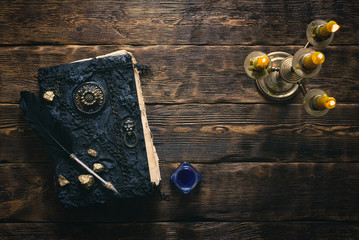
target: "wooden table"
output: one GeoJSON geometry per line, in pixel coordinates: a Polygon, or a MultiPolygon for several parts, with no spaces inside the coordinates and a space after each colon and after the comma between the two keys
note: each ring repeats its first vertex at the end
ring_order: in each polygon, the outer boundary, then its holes
{"type": "Polygon", "coordinates": [[[152,1],[67,1],[60,0],[35,1],[0,1],[0,239],[359,239],[359,89],[358,72],[359,2],[346,0],[289,1],[206,1],[202,0],[152,1]],[[151,73],[141,78],[150,125],[159,156],[162,175],[162,191],[171,195],[171,202],[161,201],[154,197],[119,202],[96,208],[80,209],[65,209],[59,204],[53,182],[53,165],[40,140],[24,120],[18,105],[20,90],[38,91],[36,74],[39,67],[56,65],[108,53],[120,49],[132,51],[139,63],[151,65],[151,73]],[[337,107],[322,118],[314,118],[308,115],[302,107],[300,95],[288,103],[274,103],[259,95],[254,82],[244,73],[243,60],[252,51],[286,51],[293,54],[306,43],[305,32],[308,23],[317,18],[328,20],[334,19],[342,26],[330,46],[322,50],[326,57],[321,73],[306,83],[307,89],[322,88],[337,99],[337,107]],[[190,161],[202,175],[202,182],[192,193],[184,195],[170,183],[169,176],[182,161],[190,161]]]}

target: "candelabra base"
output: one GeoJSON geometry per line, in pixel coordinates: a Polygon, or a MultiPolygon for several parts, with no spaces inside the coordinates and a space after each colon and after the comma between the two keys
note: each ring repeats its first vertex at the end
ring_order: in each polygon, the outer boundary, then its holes
{"type": "Polygon", "coordinates": [[[298,83],[291,83],[287,81],[284,81],[283,76],[282,78],[281,72],[283,73],[282,69],[280,73],[279,68],[288,68],[291,72],[291,63],[289,67],[284,63],[290,61],[283,61],[289,57],[293,56],[285,52],[273,52],[268,55],[271,60],[272,64],[272,70],[268,76],[260,79],[256,79],[256,83],[259,90],[264,96],[272,100],[280,101],[284,101],[292,98],[297,95],[299,88],[298,83]]]}

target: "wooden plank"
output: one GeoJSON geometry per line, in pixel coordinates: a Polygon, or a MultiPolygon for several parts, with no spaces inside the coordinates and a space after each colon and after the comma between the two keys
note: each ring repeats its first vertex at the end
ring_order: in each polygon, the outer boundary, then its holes
{"type": "Polygon", "coordinates": [[[105,206],[92,207],[81,209],[64,209],[58,201],[54,187],[52,165],[48,164],[25,163],[21,164],[1,164],[0,173],[1,190],[0,195],[0,222],[121,222],[176,221],[313,221],[359,221],[359,211],[357,207],[359,203],[359,165],[351,163],[343,164],[315,163],[311,164],[301,163],[233,163],[211,164],[193,164],[203,176],[199,186],[186,196],[169,182],[169,176],[179,164],[161,162],[162,181],[162,191],[171,195],[170,202],[161,201],[156,197],[126,200],[109,204],[105,206]]]}
{"type": "Polygon", "coordinates": [[[316,1],[304,0],[299,2],[294,0],[284,1],[265,0],[257,1],[207,1],[201,0],[189,1],[185,0],[169,1],[93,1],[80,2],[53,0],[44,2],[20,0],[22,1],[2,1],[0,7],[0,28],[3,32],[0,36],[0,44],[122,44],[141,45],[174,44],[250,44],[278,45],[302,44],[306,41],[305,32],[308,24],[315,19],[336,19],[342,26],[335,40],[335,44],[356,44],[359,31],[356,24],[359,20],[359,5],[357,1],[343,1],[325,0],[316,1]]]}
{"type": "MultiPolygon", "coordinates": [[[[359,150],[359,105],[345,104],[339,104],[336,109],[332,110],[325,116],[321,118],[314,118],[308,115],[301,105],[292,104],[288,105],[250,104],[229,104],[189,105],[149,105],[147,109],[149,124],[154,136],[154,141],[160,160],[168,162],[189,161],[203,163],[217,163],[230,161],[243,162],[249,161],[282,162],[358,162],[359,150]]],[[[5,162],[49,162],[49,158],[45,152],[41,141],[30,128],[23,118],[21,111],[18,106],[12,105],[0,105],[0,142],[0,161],[5,162]]]]}
{"type": "MultiPolygon", "coordinates": [[[[0,103],[17,103],[19,99],[19,91],[24,90],[38,92],[36,75],[39,67],[63,64],[77,60],[104,54],[123,48],[134,53],[139,63],[152,65],[152,73],[141,77],[141,79],[145,103],[243,103],[265,103],[269,101],[261,96],[256,89],[255,81],[246,75],[243,66],[244,59],[252,51],[263,51],[268,53],[272,51],[286,51],[294,54],[301,46],[277,47],[210,46],[160,46],[138,47],[100,46],[56,46],[46,47],[7,47],[0,48],[0,103]]],[[[338,102],[350,102],[357,103],[359,88],[356,69],[359,64],[357,56],[359,52],[359,46],[330,47],[323,50],[326,60],[320,73],[313,79],[307,81],[307,88],[321,88],[337,98],[338,102]]],[[[299,103],[303,102],[300,94],[294,101],[299,103]]]]}
{"type": "Polygon", "coordinates": [[[180,222],[156,222],[154,223],[55,223],[4,223],[0,224],[0,239],[12,240],[23,239],[31,240],[46,239],[141,239],[245,239],[274,239],[278,240],[283,239],[352,239],[353,236],[359,236],[359,225],[355,223],[315,222],[274,223],[260,222],[188,222],[184,223],[180,222]]]}
{"type": "Polygon", "coordinates": [[[309,162],[357,162],[359,153],[357,146],[359,142],[359,110],[358,105],[340,105],[323,118],[313,118],[308,115],[301,105],[232,105],[186,105],[165,107],[158,105],[148,107],[150,125],[153,129],[154,139],[160,158],[169,161],[190,161],[216,163],[230,161],[309,162]]]}

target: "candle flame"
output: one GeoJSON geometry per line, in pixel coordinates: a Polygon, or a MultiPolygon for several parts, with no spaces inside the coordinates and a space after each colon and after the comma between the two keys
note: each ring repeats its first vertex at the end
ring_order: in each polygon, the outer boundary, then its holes
{"type": "Polygon", "coordinates": [[[249,68],[250,72],[251,71],[263,72],[268,66],[270,62],[268,57],[265,55],[264,55],[256,58],[249,62],[252,64],[249,68]]]}
{"type": "Polygon", "coordinates": [[[337,32],[335,31],[339,30],[340,26],[336,24],[332,26],[331,31],[332,32],[337,32]]]}
{"type": "Polygon", "coordinates": [[[327,107],[325,108],[332,109],[336,106],[336,101],[333,97],[329,97],[325,105],[327,107]]]}
{"type": "Polygon", "coordinates": [[[265,68],[269,63],[269,60],[267,56],[262,56],[258,58],[257,67],[265,68]]]}
{"type": "Polygon", "coordinates": [[[335,21],[331,21],[327,24],[327,28],[329,32],[333,33],[337,31],[337,29],[338,31],[340,27],[335,21]]]}
{"type": "Polygon", "coordinates": [[[327,94],[323,94],[322,96],[318,97],[315,104],[318,109],[322,110],[326,108],[328,109],[332,109],[336,106],[336,102],[335,98],[331,97],[328,97],[327,94]]]}
{"type": "Polygon", "coordinates": [[[324,54],[320,52],[316,52],[312,54],[312,60],[314,64],[318,65],[323,63],[325,59],[325,58],[324,54]]]}

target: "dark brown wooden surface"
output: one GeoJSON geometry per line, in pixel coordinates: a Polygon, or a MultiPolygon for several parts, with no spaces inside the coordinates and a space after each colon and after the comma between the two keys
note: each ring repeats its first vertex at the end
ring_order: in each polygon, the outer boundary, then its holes
{"type": "Polygon", "coordinates": [[[117,1],[85,1],[57,0],[33,2],[23,1],[3,1],[0,13],[1,17],[0,26],[2,33],[0,37],[1,44],[95,44],[148,45],[169,44],[234,45],[238,44],[243,45],[273,45],[304,44],[306,24],[316,18],[334,19],[343,24],[341,34],[336,37],[335,44],[358,44],[357,40],[354,36],[358,36],[359,32],[357,27],[359,6],[357,1],[338,0],[316,1],[286,1],[264,0],[259,1],[219,0],[207,0],[143,1],[139,0],[117,1]]]}
{"type": "MultiPolygon", "coordinates": [[[[317,163],[326,162],[336,163],[351,162],[359,162],[359,149],[358,145],[359,127],[359,108],[353,104],[340,104],[323,118],[317,119],[310,117],[300,104],[281,105],[277,104],[196,104],[164,105],[147,105],[148,117],[160,159],[166,162],[175,163],[185,161],[200,163],[244,162],[313,162],[317,163]]],[[[0,114],[2,129],[0,129],[0,138],[2,142],[0,149],[2,163],[43,162],[43,146],[22,116],[22,112],[16,104],[3,104],[0,114]],[[30,148],[28,152],[19,151],[24,145],[30,148]]]]}
{"type": "Polygon", "coordinates": [[[0,1],[0,239],[359,239],[359,91],[358,72],[359,2],[346,0],[312,1],[227,1],[182,0],[172,1],[28,1],[0,1]],[[39,67],[56,65],[108,53],[120,49],[132,51],[139,63],[151,65],[151,72],[141,77],[149,122],[159,156],[162,175],[161,189],[172,197],[170,202],[160,201],[155,197],[112,203],[96,208],[66,210],[59,204],[53,182],[53,166],[39,139],[24,120],[18,106],[20,90],[38,91],[36,75],[39,67]],[[327,58],[320,73],[305,84],[309,88],[322,88],[337,99],[338,106],[322,118],[313,118],[304,111],[300,94],[289,103],[272,103],[258,93],[254,81],[248,78],[243,69],[243,59],[252,51],[285,51],[292,54],[306,43],[305,32],[308,22],[318,18],[335,20],[342,26],[330,47],[321,50],[327,58]],[[188,195],[181,194],[169,181],[169,177],[178,164],[184,161],[191,161],[203,176],[200,185],[188,195]]]}
{"type": "MultiPolygon", "coordinates": [[[[143,93],[147,104],[188,103],[267,103],[268,101],[258,94],[254,81],[245,74],[243,66],[243,60],[251,52],[260,50],[265,52],[284,51],[294,54],[301,46],[279,46],[275,47],[259,46],[252,47],[238,46],[174,46],[166,45],[145,47],[113,46],[69,46],[34,46],[6,47],[0,48],[0,62],[3,69],[0,74],[0,101],[8,103],[16,103],[19,99],[19,93],[15,91],[8,91],[8,87],[19,89],[25,88],[34,91],[39,91],[36,83],[37,69],[42,66],[50,66],[96,56],[114,51],[120,48],[133,52],[139,63],[152,65],[152,72],[142,78],[143,93]]],[[[335,95],[339,103],[348,102],[356,103],[359,93],[357,73],[359,64],[359,46],[348,46],[344,47],[334,46],[322,50],[327,59],[319,75],[307,82],[308,88],[324,88],[330,94],[335,95]]],[[[303,98],[299,96],[295,101],[300,104],[303,98]]]]}
{"type": "Polygon", "coordinates": [[[207,173],[203,178],[199,186],[189,195],[184,195],[168,183],[168,179],[176,165],[171,163],[161,163],[163,182],[162,190],[171,193],[171,201],[167,202],[160,201],[156,198],[139,199],[110,204],[102,207],[83,209],[64,209],[58,202],[55,192],[52,176],[53,172],[51,162],[47,163],[31,163],[3,164],[0,180],[4,182],[14,179],[11,183],[2,188],[0,209],[2,214],[0,220],[11,220],[11,222],[155,222],[171,222],[212,221],[216,222],[233,221],[239,222],[246,221],[337,221],[354,222],[359,221],[359,209],[353,207],[359,205],[359,198],[353,193],[359,190],[358,164],[326,163],[260,163],[256,162],[244,163],[193,164],[202,173],[207,173]]]}

